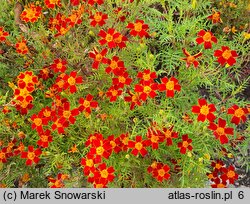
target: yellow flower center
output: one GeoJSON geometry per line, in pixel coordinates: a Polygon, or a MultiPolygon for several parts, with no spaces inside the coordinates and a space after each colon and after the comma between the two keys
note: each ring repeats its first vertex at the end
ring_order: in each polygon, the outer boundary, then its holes
{"type": "Polygon", "coordinates": [[[60,61],[59,64],[58,62],[56,66],[59,70],[60,69],[64,66],[63,65],[60,61]]]}
{"type": "Polygon", "coordinates": [[[107,169],[101,171],[101,177],[106,179],[106,177],[107,179],[109,174],[107,170],[106,170],[107,169]]]}
{"type": "Polygon", "coordinates": [[[85,100],[83,104],[84,107],[90,107],[90,102],[86,100],[85,100]]]}
{"type": "Polygon", "coordinates": [[[164,132],[165,138],[171,138],[172,134],[173,133],[169,130],[167,130],[164,132]]]}
{"type": "Polygon", "coordinates": [[[183,147],[187,148],[189,145],[190,144],[186,141],[183,141],[183,147]]]}
{"type": "Polygon", "coordinates": [[[215,167],[216,169],[220,169],[222,167],[221,164],[217,163],[216,163],[215,167]]]}
{"type": "Polygon", "coordinates": [[[103,188],[104,185],[102,184],[96,184],[96,188],[103,188]]]}
{"type": "Polygon", "coordinates": [[[241,117],[245,114],[243,110],[241,109],[243,108],[240,108],[236,110],[234,114],[235,114],[236,117],[241,117]]]}
{"type": "Polygon", "coordinates": [[[64,86],[64,82],[65,81],[61,80],[57,82],[57,85],[60,87],[58,88],[62,88],[64,86]]]}
{"type": "Polygon", "coordinates": [[[143,74],[143,80],[148,81],[150,80],[150,74],[143,74]]]}
{"type": "Polygon", "coordinates": [[[75,85],[76,82],[74,77],[69,77],[68,79],[68,83],[71,85],[75,85]]]}
{"type": "Polygon", "coordinates": [[[116,147],[116,143],[114,141],[110,141],[110,143],[112,147],[112,148],[116,147]]]}
{"type": "Polygon", "coordinates": [[[151,136],[151,140],[153,143],[157,143],[159,139],[159,137],[155,135],[153,135],[151,136]]]}
{"type": "Polygon", "coordinates": [[[119,93],[118,92],[117,90],[111,90],[112,95],[115,96],[119,93]]]}
{"type": "Polygon", "coordinates": [[[63,117],[65,118],[69,118],[71,114],[71,112],[69,111],[63,111],[63,117]]]}
{"type": "Polygon", "coordinates": [[[145,86],[143,91],[148,94],[150,93],[152,89],[151,88],[150,86],[145,86]]]}
{"type": "Polygon", "coordinates": [[[5,159],[6,157],[5,158],[5,153],[1,152],[0,153],[0,159],[5,159]]]}
{"type": "Polygon", "coordinates": [[[40,138],[42,142],[48,142],[48,136],[46,135],[41,135],[40,138]]]}
{"type": "Polygon", "coordinates": [[[114,42],[119,44],[120,43],[122,42],[122,35],[119,35],[118,37],[114,39],[114,42]]]}
{"type": "Polygon", "coordinates": [[[140,151],[143,147],[142,143],[141,142],[138,142],[135,144],[135,148],[140,151]]]}
{"type": "Polygon", "coordinates": [[[60,180],[56,180],[54,184],[57,188],[59,188],[63,186],[62,182],[60,180]]]}
{"type": "Polygon", "coordinates": [[[122,76],[119,76],[118,79],[120,83],[125,83],[126,82],[126,78],[122,76]]]}
{"type": "Polygon", "coordinates": [[[208,42],[211,41],[211,37],[212,37],[210,33],[209,32],[205,32],[207,33],[203,36],[203,40],[208,42]]]}
{"type": "Polygon", "coordinates": [[[118,66],[117,62],[112,60],[110,66],[112,69],[118,68],[116,67],[118,66]]]}
{"type": "Polygon", "coordinates": [[[142,29],[142,25],[144,25],[140,22],[138,22],[134,24],[134,29],[136,32],[140,32],[142,29]]]}
{"type": "Polygon", "coordinates": [[[208,115],[209,111],[209,107],[206,105],[205,105],[201,107],[200,112],[200,113],[204,115],[208,115]]]}
{"type": "Polygon", "coordinates": [[[36,118],[35,120],[34,118],[34,124],[37,126],[41,126],[42,124],[42,120],[40,118],[36,118]]]}
{"type": "Polygon", "coordinates": [[[101,61],[103,57],[102,55],[98,53],[95,57],[96,62],[97,61],[101,61]]]}
{"type": "Polygon", "coordinates": [[[104,153],[104,149],[101,145],[100,147],[96,148],[96,151],[97,155],[102,155],[104,153]]]}
{"type": "Polygon", "coordinates": [[[102,19],[102,15],[98,14],[97,12],[94,16],[94,18],[96,22],[100,22],[102,19]]]}
{"type": "Polygon", "coordinates": [[[216,131],[219,135],[224,135],[225,133],[224,128],[220,127],[218,127],[216,131]]]}
{"type": "Polygon", "coordinates": [[[113,40],[113,36],[109,34],[107,34],[105,39],[106,39],[107,42],[111,42],[113,40]]]}
{"type": "Polygon", "coordinates": [[[218,21],[220,18],[220,14],[217,12],[213,14],[212,19],[218,21]]]}
{"type": "Polygon", "coordinates": [[[231,54],[231,50],[226,50],[222,53],[222,57],[227,60],[232,56],[231,54]]]}
{"type": "Polygon", "coordinates": [[[166,84],[166,89],[169,90],[174,90],[174,82],[172,81],[168,81],[166,84]]]}
{"type": "Polygon", "coordinates": [[[158,169],[158,174],[161,178],[162,177],[165,175],[165,170],[164,169],[160,169],[159,171],[158,169]]]}
{"type": "Polygon", "coordinates": [[[195,61],[195,57],[193,56],[188,56],[187,59],[188,64],[189,63],[193,63],[195,61]]]}
{"type": "Polygon", "coordinates": [[[94,163],[92,159],[88,159],[87,161],[86,159],[86,166],[91,167],[95,164],[94,163]]]}
{"type": "Polygon", "coordinates": [[[22,42],[18,43],[18,49],[22,50],[26,50],[27,48],[26,43],[22,42]]]}
{"type": "Polygon", "coordinates": [[[34,10],[30,8],[27,8],[26,11],[26,17],[30,19],[35,18],[36,18],[36,16],[34,10]]]}
{"type": "Polygon", "coordinates": [[[50,117],[51,115],[51,111],[47,110],[46,109],[43,113],[44,116],[46,117],[50,117]]]}
{"type": "Polygon", "coordinates": [[[231,170],[229,172],[228,170],[227,177],[229,178],[233,178],[235,176],[235,172],[231,170]]]}
{"type": "Polygon", "coordinates": [[[35,153],[33,152],[28,152],[27,158],[30,160],[34,160],[35,156],[35,153]]]}

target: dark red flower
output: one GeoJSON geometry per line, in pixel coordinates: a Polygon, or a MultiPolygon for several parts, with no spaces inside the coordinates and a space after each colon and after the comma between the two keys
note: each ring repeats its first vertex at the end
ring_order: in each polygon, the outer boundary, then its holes
{"type": "Polygon", "coordinates": [[[178,144],[178,148],[180,148],[180,153],[182,154],[186,154],[187,149],[191,151],[193,148],[191,145],[192,141],[192,139],[188,138],[188,135],[186,134],[182,136],[182,142],[179,142],[178,144]]]}

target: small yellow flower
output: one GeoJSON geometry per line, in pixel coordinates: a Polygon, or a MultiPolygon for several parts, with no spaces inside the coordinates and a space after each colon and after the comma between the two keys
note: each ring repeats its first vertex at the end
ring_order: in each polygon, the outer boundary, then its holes
{"type": "Polygon", "coordinates": [[[197,160],[199,160],[199,162],[203,162],[203,157],[201,157],[197,160]]]}
{"type": "Polygon", "coordinates": [[[205,155],[204,153],[204,158],[208,160],[210,160],[211,156],[210,158],[210,154],[206,153],[205,155]]]}
{"type": "Polygon", "coordinates": [[[231,28],[231,32],[235,34],[238,30],[234,27],[236,26],[234,26],[231,28]]]}
{"type": "Polygon", "coordinates": [[[249,40],[250,38],[250,33],[243,32],[244,41],[247,40],[249,40]]]}
{"type": "Polygon", "coordinates": [[[191,152],[187,152],[187,155],[188,157],[192,157],[192,153],[191,152]]]}
{"type": "Polygon", "coordinates": [[[127,153],[125,156],[126,159],[129,159],[130,157],[129,153],[128,155],[127,153]]]}

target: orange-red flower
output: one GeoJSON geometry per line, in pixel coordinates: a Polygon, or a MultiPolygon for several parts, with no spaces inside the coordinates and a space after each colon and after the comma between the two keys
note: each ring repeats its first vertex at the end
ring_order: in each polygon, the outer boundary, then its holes
{"type": "Polygon", "coordinates": [[[51,131],[47,129],[47,130],[39,132],[39,137],[40,137],[38,141],[37,140],[37,145],[43,147],[43,148],[47,148],[49,143],[53,141],[53,137],[51,135],[51,131]]]}
{"type": "Polygon", "coordinates": [[[145,81],[141,84],[136,84],[135,87],[135,92],[139,93],[139,97],[142,101],[146,101],[147,97],[149,96],[151,98],[155,98],[157,94],[156,95],[156,90],[158,90],[158,87],[156,83],[148,81],[145,81]]]}
{"type": "Polygon", "coordinates": [[[70,103],[68,102],[63,103],[63,106],[59,107],[58,110],[58,116],[59,116],[64,118],[72,124],[74,124],[76,120],[75,117],[76,116],[80,113],[79,112],[78,108],[76,108],[72,110],[70,110],[70,103]]]}
{"type": "Polygon", "coordinates": [[[182,50],[183,52],[186,56],[186,58],[182,58],[180,59],[186,61],[186,67],[188,67],[186,68],[191,67],[189,66],[193,64],[195,68],[197,68],[199,64],[199,63],[196,59],[202,55],[202,53],[200,52],[194,55],[191,55],[184,47],[182,50]]]}
{"type": "Polygon", "coordinates": [[[98,165],[97,169],[98,170],[94,172],[94,179],[99,181],[99,182],[103,184],[107,184],[108,182],[112,182],[115,177],[114,174],[115,171],[113,167],[112,166],[108,167],[107,167],[105,163],[102,163],[98,165]]]}
{"type": "Polygon", "coordinates": [[[141,106],[140,95],[139,93],[133,93],[132,91],[128,91],[129,96],[125,96],[124,99],[126,102],[130,102],[131,103],[130,108],[130,110],[133,110],[137,104],[138,107],[139,106],[141,106]]]}
{"type": "Polygon", "coordinates": [[[69,75],[66,74],[63,78],[64,82],[65,80],[64,88],[65,90],[69,88],[69,89],[71,93],[75,93],[77,91],[76,84],[81,84],[83,82],[83,78],[81,76],[77,76],[77,72],[76,71],[72,71],[69,75]]]}
{"type": "Polygon", "coordinates": [[[204,43],[204,48],[207,49],[211,49],[212,47],[212,42],[215,43],[217,43],[217,39],[213,34],[211,31],[200,30],[202,31],[199,31],[197,35],[198,35],[198,39],[197,37],[196,41],[199,45],[200,44],[204,43]]]}
{"type": "Polygon", "coordinates": [[[82,112],[83,111],[85,111],[90,114],[92,111],[92,109],[97,108],[98,104],[98,102],[93,100],[94,97],[90,94],[89,93],[86,97],[86,99],[82,98],[79,99],[79,103],[80,105],[78,109],[82,112]]]}
{"type": "Polygon", "coordinates": [[[56,6],[61,7],[62,6],[60,1],[62,0],[44,0],[44,2],[47,8],[52,9],[56,8],[54,7],[56,6]]]}
{"type": "Polygon", "coordinates": [[[106,95],[110,100],[110,102],[114,102],[118,99],[116,98],[122,94],[122,90],[115,86],[111,86],[106,93],[106,95]]]}
{"type": "Polygon", "coordinates": [[[215,105],[213,104],[207,104],[207,103],[206,99],[202,98],[203,99],[198,99],[198,101],[199,105],[197,106],[193,106],[192,108],[192,112],[196,114],[198,114],[198,116],[197,120],[200,121],[204,122],[207,119],[211,122],[215,120],[216,116],[212,113],[216,111],[215,105]]]}
{"type": "Polygon", "coordinates": [[[144,83],[142,82],[147,81],[154,82],[154,81],[157,77],[156,72],[152,72],[148,69],[147,69],[142,72],[138,72],[137,77],[141,79],[140,82],[140,83],[144,83]]]}
{"type": "Polygon", "coordinates": [[[27,166],[31,166],[33,163],[37,164],[40,160],[39,156],[43,153],[42,152],[41,149],[38,148],[36,149],[35,150],[33,146],[28,146],[28,151],[26,152],[23,151],[21,154],[21,158],[25,158],[26,160],[26,164],[27,166]]]}
{"type": "Polygon", "coordinates": [[[96,155],[96,159],[95,157],[97,163],[101,162],[102,158],[102,157],[108,159],[110,156],[112,152],[112,147],[109,141],[107,140],[102,140],[94,139],[92,142],[92,146],[89,151],[90,154],[96,155]]]}
{"type": "Polygon", "coordinates": [[[90,173],[94,173],[95,169],[95,155],[88,153],[85,158],[82,158],[81,160],[81,164],[83,167],[83,172],[85,176],[89,176],[90,173]]]}
{"type": "Polygon", "coordinates": [[[37,21],[38,19],[42,14],[42,7],[38,6],[37,6],[33,3],[28,4],[30,5],[25,6],[25,8],[22,12],[20,16],[21,20],[26,22],[30,22],[33,23],[37,21]]]}
{"type": "Polygon", "coordinates": [[[63,182],[63,181],[68,179],[70,177],[66,174],[58,173],[60,174],[58,174],[56,179],[51,177],[48,178],[50,188],[63,188],[65,186],[63,182]]]}
{"type": "Polygon", "coordinates": [[[111,146],[112,146],[112,150],[116,153],[120,153],[118,152],[122,151],[121,145],[122,147],[122,141],[121,143],[120,137],[115,138],[114,135],[109,135],[111,136],[108,136],[107,140],[109,141],[111,146]]]}
{"type": "Polygon", "coordinates": [[[226,136],[227,134],[232,135],[233,135],[233,133],[234,129],[232,128],[227,128],[226,125],[226,120],[224,120],[220,118],[218,120],[218,125],[212,122],[208,127],[209,129],[214,131],[213,133],[216,139],[219,139],[221,144],[229,143],[228,142],[228,137],[226,136]]]}
{"type": "Polygon", "coordinates": [[[53,123],[51,127],[53,131],[54,130],[57,129],[58,133],[60,134],[64,134],[64,129],[69,126],[69,124],[67,120],[63,117],[57,118],[59,117],[55,117],[52,119],[53,123]]]}
{"type": "Polygon", "coordinates": [[[130,30],[130,35],[134,36],[138,36],[137,35],[141,38],[146,37],[150,36],[149,35],[147,31],[149,27],[148,26],[146,23],[145,25],[143,20],[138,20],[138,19],[134,22],[136,23],[130,23],[127,25],[127,29],[128,27],[131,31],[130,30]]]}
{"type": "Polygon", "coordinates": [[[68,62],[64,59],[57,58],[59,59],[55,59],[53,64],[50,65],[51,69],[56,73],[60,72],[64,73],[65,72],[67,67],[66,68],[67,63],[68,62]]]}
{"type": "Polygon", "coordinates": [[[148,127],[147,136],[150,142],[150,144],[153,150],[154,149],[158,149],[159,145],[159,143],[163,142],[164,140],[164,136],[160,130],[153,128],[155,127],[150,127],[149,129],[148,127]]]}
{"type": "Polygon", "coordinates": [[[114,56],[111,60],[109,58],[107,62],[110,65],[105,69],[106,73],[114,73],[116,75],[120,75],[118,74],[126,70],[126,68],[124,66],[124,62],[121,60],[120,59],[118,56],[114,56]]]}
{"type": "Polygon", "coordinates": [[[0,27],[0,42],[4,42],[5,41],[7,36],[9,36],[9,33],[3,30],[5,29],[2,27],[0,27]]]}
{"type": "Polygon", "coordinates": [[[186,134],[182,136],[182,142],[179,142],[178,144],[178,148],[180,148],[180,153],[182,154],[186,154],[187,149],[191,151],[193,148],[191,144],[192,143],[192,139],[189,138],[187,134],[186,134]]]}
{"type": "Polygon", "coordinates": [[[89,136],[86,142],[85,141],[85,146],[88,147],[93,145],[93,141],[95,140],[99,140],[102,141],[103,139],[103,135],[99,133],[95,133],[90,135],[89,136]]]}
{"type": "Polygon", "coordinates": [[[104,3],[104,0],[88,0],[88,4],[92,6],[96,3],[96,4],[101,5],[104,3]]]}
{"type": "Polygon", "coordinates": [[[152,173],[154,178],[155,178],[160,182],[162,182],[164,179],[167,180],[170,178],[170,173],[169,175],[170,168],[167,164],[163,165],[162,163],[157,163],[157,165],[155,171],[154,169],[152,173]]]}
{"type": "Polygon", "coordinates": [[[129,140],[128,143],[128,148],[131,148],[132,149],[131,153],[136,156],[140,153],[143,158],[148,153],[145,147],[149,146],[150,145],[150,141],[148,140],[142,140],[142,136],[136,136],[135,141],[129,140]]]}
{"type": "Polygon", "coordinates": [[[174,126],[169,127],[171,128],[164,128],[162,129],[162,133],[164,137],[164,140],[166,140],[166,145],[169,146],[173,145],[173,138],[178,138],[178,133],[173,131],[174,126]]]}
{"type": "Polygon", "coordinates": [[[38,84],[38,80],[37,76],[34,75],[32,71],[26,71],[24,72],[20,72],[20,73],[17,78],[18,78],[18,86],[21,90],[22,89],[26,88],[28,92],[33,92],[35,88],[34,87],[35,84],[38,84]]]}
{"type": "Polygon", "coordinates": [[[39,132],[42,132],[43,130],[43,125],[47,125],[48,124],[48,120],[47,122],[46,118],[44,118],[41,112],[37,115],[38,114],[33,114],[31,117],[32,122],[33,122],[31,126],[33,128],[31,129],[36,129],[38,133],[39,132]]]}
{"type": "Polygon", "coordinates": [[[105,48],[100,52],[97,52],[99,51],[95,48],[94,47],[94,51],[89,52],[89,57],[94,59],[94,61],[92,65],[92,68],[97,69],[98,69],[100,63],[106,64],[108,62],[107,58],[105,58],[106,53],[107,55],[108,50],[109,49],[105,48]]]}
{"type": "Polygon", "coordinates": [[[118,74],[120,75],[116,78],[113,78],[112,81],[113,85],[119,88],[124,88],[125,85],[130,85],[132,81],[131,77],[130,79],[129,76],[128,72],[124,71],[122,71],[118,74]]]}
{"type": "Polygon", "coordinates": [[[220,17],[220,14],[222,13],[213,10],[213,14],[207,17],[208,19],[212,20],[212,22],[213,24],[218,23],[222,23],[222,21],[220,17]]]}
{"type": "Polygon", "coordinates": [[[7,161],[8,156],[7,155],[7,148],[5,147],[1,149],[0,152],[0,163],[6,163],[7,161]]]}
{"type": "Polygon", "coordinates": [[[236,63],[236,62],[235,58],[239,56],[238,55],[235,50],[231,50],[228,46],[222,46],[222,49],[220,50],[215,50],[214,55],[214,56],[218,58],[217,61],[218,62],[223,66],[226,63],[231,66],[236,63]]]}
{"type": "Polygon", "coordinates": [[[15,46],[16,48],[16,52],[20,54],[26,54],[30,51],[29,50],[26,44],[27,42],[27,40],[23,39],[21,41],[17,42],[15,46]]]}
{"type": "Polygon", "coordinates": [[[90,16],[89,18],[93,20],[91,21],[90,25],[94,27],[98,24],[99,26],[103,26],[106,22],[104,21],[108,19],[108,15],[106,14],[101,13],[103,12],[96,12],[95,14],[90,16]]]}
{"type": "Polygon", "coordinates": [[[111,28],[110,27],[106,33],[104,30],[100,30],[99,34],[97,35],[103,38],[99,40],[100,45],[103,45],[107,43],[108,47],[110,48],[114,48],[116,47],[116,43],[115,43],[114,39],[119,37],[120,35],[120,33],[116,32],[115,29],[111,28]]]}
{"type": "Polygon", "coordinates": [[[178,80],[176,78],[172,77],[169,79],[166,77],[165,77],[161,79],[162,84],[159,84],[158,87],[159,91],[166,91],[166,96],[169,97],[174,97],[174,91],[179,91],[181,90],[181,86],[178,84],[178,80]]]}
{"type": "Polygon", "coordinates": [[[233,106],[229,108],[227,113],[230,114],[234,115],[233,116],[231,120],[231,123],[233,123],[237,125],[242,121],[243,123],[246,122],[247,118],[246,116],[248,113],[248,112],[247,108],[240,108],[239,106],[235,105],[233,105],[233,106]]]}
{"type": "Polygon", "coordinates": [[[127,37],[118,32],[117,38],[116,36],[114,39],[115,44],[116,42],[116,46],[117,46],[121,49],[126,47],[126,43],[124,42],[128,41],[127,37]]]}

